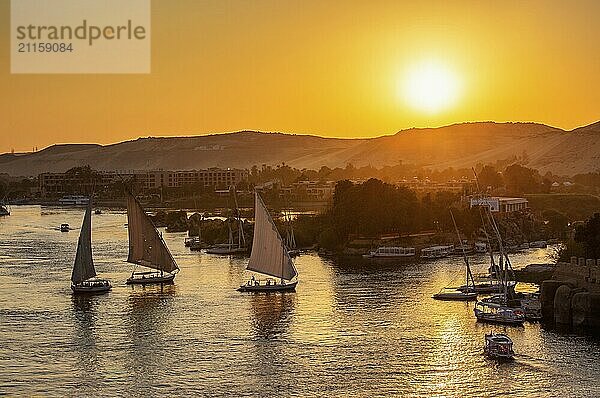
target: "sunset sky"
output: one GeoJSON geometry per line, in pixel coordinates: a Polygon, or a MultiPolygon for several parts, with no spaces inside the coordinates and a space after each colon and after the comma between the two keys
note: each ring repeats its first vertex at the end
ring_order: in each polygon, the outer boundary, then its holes
{"type": "Polygon", "coordinates": [[[341,137],[364,137],[391,134],[404,128],[438,126],[465,121],[534,121],[570,129],[600,120],[600,1],[232,1],[152,0],[152,73],[145,75],[10,75],[10,1],[0,0],[0,153],[42,148],[55,143],[111,143],[143,136],[193,135],[249,129],[341,137]]]}

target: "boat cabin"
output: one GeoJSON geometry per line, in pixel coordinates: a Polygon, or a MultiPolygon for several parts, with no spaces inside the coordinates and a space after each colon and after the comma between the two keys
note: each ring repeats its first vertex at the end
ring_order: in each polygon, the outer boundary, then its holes
{"type": "Polygon", "coordinates": [[[488,322],[506,324],[522,324],[525,320],[525,312],[520,308],[513,308],[505,306],[504,305],[490,302],[478,301],[474,309],[475,316],[478,320],[488,322]]]}
{"type": "Polygon", "coordinates": [[[400,247],[382,246],[376,250],[371,252],[371,257],[410,257],[415,256],[416,252],[415,248],[409,247],[400,247]]]}
{"type": "Polygon", "coordinates": [[[484,353],[490,357],[510,359],[514,357],[513,344],[512,340],[505,334],[495,334],[491,333],[485,335],[485,342],[484,353]]]}
{"type": "Polygon", "coordinates": [[[449,255],[454,251],[454,245],[441,245],[439,246],[434,246],[421,249],[421,258],[431,259],[447,257],[449,255]]]}

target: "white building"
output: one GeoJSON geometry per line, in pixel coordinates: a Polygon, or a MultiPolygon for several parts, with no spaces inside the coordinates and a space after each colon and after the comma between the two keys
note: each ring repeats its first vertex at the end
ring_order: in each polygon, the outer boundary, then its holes
{"type": "Polygon", "coordinates": [[[528,208],[528,200],[524,198],[502,197],[471,197],[470,204],[471,208],[477,206],[488,206],[492,212],[503,213],[507,213],[524,210],[528,208]]]}

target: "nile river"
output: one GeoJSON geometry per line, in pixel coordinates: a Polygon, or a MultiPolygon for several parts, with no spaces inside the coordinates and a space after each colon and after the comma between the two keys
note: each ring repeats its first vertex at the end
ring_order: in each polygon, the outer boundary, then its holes
{"type": "MultiPolygon", "coordinates": [[[[0,218],[0,394],[58,396],[358,396],[362,397],[385,396],[424,397],[487,396],[577,397],[600,396],[600,340],[559,333],[528,322],[522,327],[491,326],[475,323],[472,303],[434,301],[429,297],[443,286],[462,282],[462,259],[454,258],[419,264],[350,264],[344,261],[335,262],[309,253],[295,259],[300,281],[296,294],[250,295],[234,291],[250,276],[244,271],[247,259],[212,256],[185,249],[183,232],[163,235],[181,269],[173,285],[161,287],[125,286],[132,267],[125,262],[128,244],[125,213],[108,211],[93,217],[93,246],[97,272],[114,283],[111,293],[89,298],[73,298],[69,287],[79,230],[60,233],[57,228],[64,221],[77,228],[83,217],[83,209],[64,209],[33,206],[13,206],[11,216],[0,218]],[[502,364],[485,358],[482,353],[484,332],[505,330],[515,342],[516,360],[502,364]]],[[[539,249],[511,256],[516,269],[533,262],[544,262],[549,251],[539,249]]],[[[474,257],[476,272],[483,272],[487,266],[485,257],[474,257]]]]}

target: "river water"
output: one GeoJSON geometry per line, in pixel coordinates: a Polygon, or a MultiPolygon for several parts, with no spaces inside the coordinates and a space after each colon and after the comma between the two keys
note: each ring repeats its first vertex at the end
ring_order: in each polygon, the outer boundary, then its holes
{"type": "MultiPolygon", "coordinates": [[[[110,293],[89,298],[73,298],[70,289],[70,277],[78,236],[78,229],[63,234],[56,229],[64,221],[77,228],[82,220],[84,210],[15,205],[9,217],[0,218],[0,394],[59,396],[305,396],[382,396],[427,397],[492,396],[575,397],[600,396],[600,340],[546,330],[539,324],[526,323],[524,327],[491,326],[475,323],[472,303],[434,301],[429,297],[443,286],[460,283],[463,274],[461,259],[455,258],[417,264],[356,264],[325,259],[311,253],[296,258],[300,279],[296,294],[251,295],[238,293],[234,290],[250,276],[244,270],[247,259],[212,256],[189,251],[183,244],[185,233],[163,234],[181,269],[173,285],[161,287],[132,287],[124,284],[132,269],[125,261],[128,244],[125,213],[109,211],[93,216],[93,246],[97,272],[115,285],[110,293]],[[484,333],[491,331],[506,331],[515,342],[516,360],[502,363],[487,359],[482,354],[484,333]]],[[[515,269],[533,262],[546,262],[549,251],[540,249],[512,256],[515,269]]],[[[487,269],[485,257],[473,257],[476,273],[487,269]]]]}

